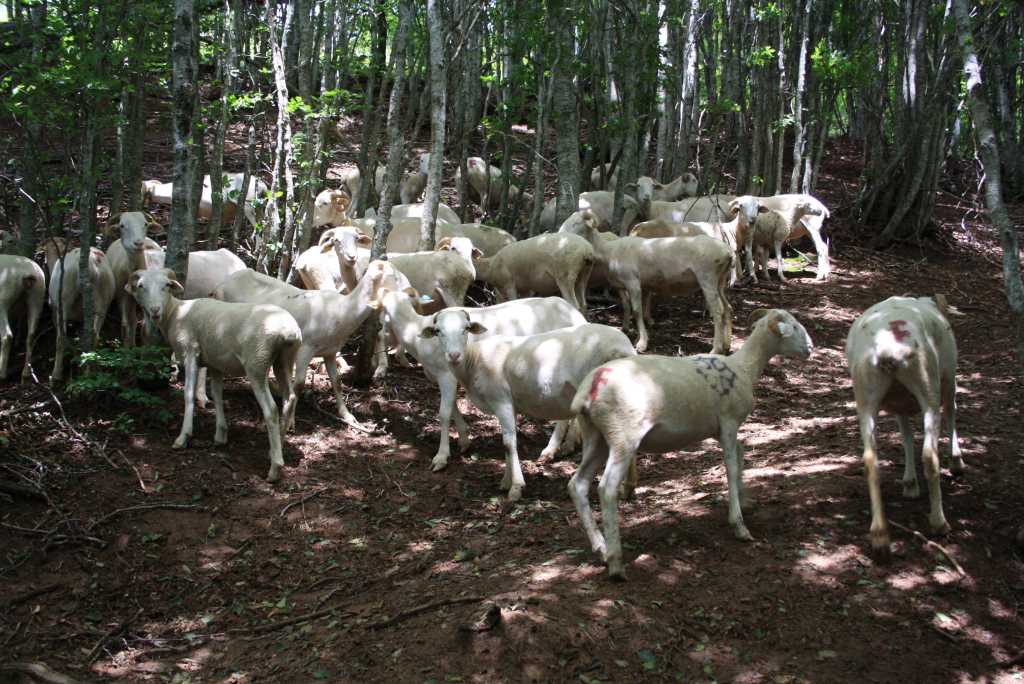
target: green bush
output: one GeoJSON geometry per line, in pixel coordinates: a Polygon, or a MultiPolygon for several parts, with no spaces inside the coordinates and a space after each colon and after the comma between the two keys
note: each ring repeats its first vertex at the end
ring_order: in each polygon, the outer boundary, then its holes
{"type": "MultiPolygon", "coordinates": [[[[106,401],[150,411],[157,420],[168,423],[173,416],[163,399],[152,394],[146,387],[166,386],[170,379],[173,367],[170,361],[170,349],[160,346],[143,346],[131,348],[116,346],[82,354],[77,361],[83,370],[79,377],[69,382],[66,389],[69,395],[90,400],[106,401]]],[[[114,427],[126,432],[132,427],[133,421],[126,417],[114,427]]]]}

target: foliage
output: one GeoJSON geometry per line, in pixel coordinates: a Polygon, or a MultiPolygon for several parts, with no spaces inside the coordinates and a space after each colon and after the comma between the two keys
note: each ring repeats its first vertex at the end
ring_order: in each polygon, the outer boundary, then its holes
{"type": "MultiPolygon", "coordinates": [[[[166,408],[166,402],[146,389],[146,385],[165,385],[170,379],[173,367],[170,362],[170,350],[164,346],[147,345],[131,348],[117,346],[84,353],[79,357],[78,362],[85,372],[67,384],[68,395],[88,400],[110,402],[124,406],[145,409],[153,417],[162,422],[169,422],[174,415],[166,408]]],[[[124,432],[131,426],[131,420],[122,416],[120,426],[124,432]]]]}

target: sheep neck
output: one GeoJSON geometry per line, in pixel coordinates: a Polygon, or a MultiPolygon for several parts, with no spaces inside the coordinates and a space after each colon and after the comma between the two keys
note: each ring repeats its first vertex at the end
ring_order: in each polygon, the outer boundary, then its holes
{"type": "Polygon", "coordinates": [[[774,339],[774,335],[766,324],[756,328],[739,351],[730,357],[736,360],[750,380],[751,386],[755,385],[770,360],[777,352],[777,344],[774,339]]]}
{"type": "Polygon", "coordinates": [[[335,249],[336,256],[338,261],[340,275],[346,287],[350,293],[354,292],[358,286],[359,279],[354,266],[348,264],[339,250],[335,249]]]}
{"type": "Polygon", "coordinates": [[[421,339],[420,332],[429,325],[431,317],[418,314],[407,297],[400,296],[395,298],[393,305],[387,308],[387,314],[391,320],[390,328],[402,345],[411,349],[416,349],[421,339]]]}
{"type": "Polygon", "coordinates": [[[141,249],[137,250],[129,250],[122,240],[122,247],[125,251],[132,271],[143,270],[147,269],[145,254],[147,246],[144,241],[144,243],[141,249]]]}

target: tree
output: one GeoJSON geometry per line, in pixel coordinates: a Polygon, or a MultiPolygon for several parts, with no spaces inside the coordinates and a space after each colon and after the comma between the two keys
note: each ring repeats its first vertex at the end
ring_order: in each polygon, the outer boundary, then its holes
{"type": "Polygon", "coordinates": [[[444,27],[437,0],[427,0],[427,22],[429,34],[429,68],[431,120],[431,153],[424,209],[419,246],[420,250],[433,250],[437,208],[439,203],[442,178],[442,167],[445,148],[446,102],[447,82],[445,63],[444,27]]]}
{"type": "Polygon", "coordinates": [[[198,46],[194,40],[194,0],[175,0],[174,9],[172,56],[172,93],[174,149],[174,169],[171,219],[166,250],[166,266],[174,270],[180,283],[185,283],[188,255],[194,235],[195,219],[193,195],[195,168],[194,162],[193,127],[196,106],[198,66],[197,62],[198,46]]]}

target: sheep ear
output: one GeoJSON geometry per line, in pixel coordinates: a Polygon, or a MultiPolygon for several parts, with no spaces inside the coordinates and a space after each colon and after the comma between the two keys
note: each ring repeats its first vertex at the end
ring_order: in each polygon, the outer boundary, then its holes
{"type": "Polygon", "coordinates": [[[356,240],[357,244],[366,245],[372,245],[372,238],[364,233],[360,232],[357,235],[356,240]]]}
{"type": "Polygon", "coordinates": [[[466,329],[470,334],[481,334],[487,331],[487,328],[481,324],[477,322],[471,322],[466,329]]]}
{"type": "Polygon", "coordinates": [[[748,327],[752,327],[762,318],[770,313],[770,309],[763,308],[759,308],[752,311],[749,316],[748,321],[748,327]]]}
{"type": "Polygon", "coordinates": [[[634,182],[635,183],[630,183],[626,185],[624,189],[626,190],[633,191],[637,190],[638,186],[638,184],[634,182]]]}
{"type": "Polygon", "coordinates": [[[170,288],[173,294],[179,295],[184,293],[184,287],[180,282],[176,280],[170,280],[169,283],[170,288]]]}
{"type": "Polygon", "coordinates": [[[471,253],[472,259],[476,260],[484,256],[484,253],[478,248],[474,247],[471,253]]]}
{"type": "Polygon", "coordinates": [[[774,333],[780,337],[787,337],[791,335],[794,329],[792,325],[784,321],[773,318],[769,323],[769,329],[774,333]]]}
{"type": "Polygon", "coordinates": [[[148,234],[153,235],[160,235],[164,233],[164,227],[154,219],[146,224],[146,229],[148,234]]]}
{"type": "Polygon", "coordinates": [[[323,242],[320,246],[320,250],[322,254],[326,254],[332,251],[334,247],[333,242],[329,241],[327,242],[323,242]]]}
{"type": "Polygon", "coordinates": [[[435,251],[443,251],[452,249],[451,242],[452,242],[450,237],[444,237],[436,243],[435,247],[435,251]]]}
{"type": "Polygon", "coordinates": [[[383,287],[378,290],[375,297],[368,302],[369,307],[374,310],[380,310],[382,306],[382,301],[385,295],[391,291],[388,287],[383,287]]]}
{"type": "Polygon", "coordinates": [[[421,331],[420,336],[427,339],[434,338],[439,332],[437,328],[433,326],[428,326],[430,327],[426,327],[421,331]]]}
{"type": "Polygon", "coordinates": [[[328,229],[323,232],[320,237],[318,243],[319,246],[323,246],[326,242],[330,241],[330,240],[333,235],[333,229],[328,229]]]}

